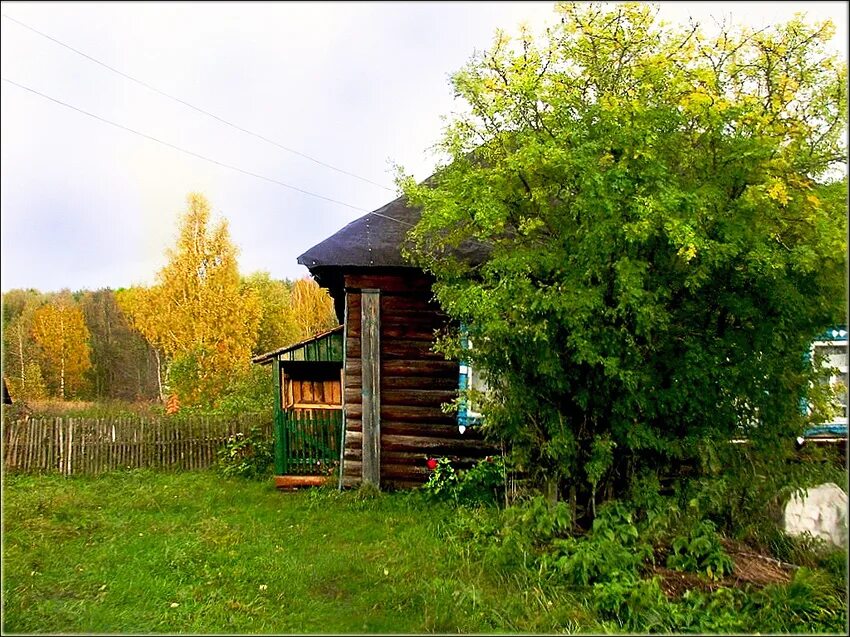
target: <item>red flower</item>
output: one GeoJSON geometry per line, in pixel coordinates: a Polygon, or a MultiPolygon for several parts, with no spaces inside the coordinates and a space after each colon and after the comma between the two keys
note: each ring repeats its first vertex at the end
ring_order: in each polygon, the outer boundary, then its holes
{"type": "Polygon", "coordinates": [[[429,469],[433,471],[436,467],[437,467],[438,463],[437,459],[433,458],[429,458],[427,461],[427,465],[429,469]]]}

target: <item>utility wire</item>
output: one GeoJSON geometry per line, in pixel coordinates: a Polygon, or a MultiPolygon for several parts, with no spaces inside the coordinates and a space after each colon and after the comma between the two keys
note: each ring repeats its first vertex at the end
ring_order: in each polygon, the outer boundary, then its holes
{"type": "Polygon", "coordinates": [[[268,177],[198,154],[152,136],[104,118],[79,108],[6,78],[0,78],[3,81],[18,87],[43,98],[113,126],[153,141],[186,154],[229,169],[273,183],[298,192],[359,211],[370,212],[366,209],[338,200],[305,190],[287,183],[268,177]]]}
{"type": "Polygon", "coordinates": [[[416,225],[388,215],[376,212],[299,188],[272,178],[267,177],[199,154],[182,148],[149,135],[104,118],[79,108],[6,78],[0,78],[1,80],[37,95],[43,98],[113,126],[140,136],[181,152],[208,162],[294,190],[298,192],[359,211],[369,213],[375,216],[380,217],[411,227],[416,225]]]}
{"type": "Polygon", "coordinates": [[[5,18],[59,45],[103,67],[152,91],[203,114],[242,132],[262,140],[279,148],[327,168],[392,192],[394,189],[379,183],[327,163],[296,150],[285,146],[260,134],[244,128],[212,113],[165,92],[147,83],[117,69],[63,42],[32,27],[6,14],[0,14],[5,18]]]}

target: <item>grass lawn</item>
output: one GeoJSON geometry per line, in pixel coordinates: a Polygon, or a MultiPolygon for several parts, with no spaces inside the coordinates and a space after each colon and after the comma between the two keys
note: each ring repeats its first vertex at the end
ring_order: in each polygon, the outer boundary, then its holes
{"type": "Polygon", "coordinates": [[[421,504],[407,493],[371,498],[328,490],[281,493],[268,484],[221,477],[212,472],[171,474],[137,471],[92,478],[5,475],[3,489],[3,632],[168,633],[568,632],[599,630],[593,618],[564,591],[542,590],[518,578],[497,577],[444,544],[438,530],[452,512],[447,508],[421,504]]]}

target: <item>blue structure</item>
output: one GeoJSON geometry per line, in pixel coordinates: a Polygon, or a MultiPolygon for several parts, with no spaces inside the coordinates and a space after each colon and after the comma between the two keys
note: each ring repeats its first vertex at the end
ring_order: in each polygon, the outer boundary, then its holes
{"type": "MultiPolygon", "coordinates": [[[[830,367],[838,370],[838,374],[831,374],[827,381],[831,384],[838,382],[844,383],[845,392],[842,403],[844,413],[835,417],[833,421],[809,428],[804,432],[803,437],[814,437],[833,436],[846,437],[848,424],[847,413],[848,363],[848,331],[846,325],[829,328],[815,339],[806,355],[806,360],[813,361],[815,350],[823,349],[830,367]]],[[[801,401],[801,406],[804,411],[808,411],[808,405],[805,401],[801,401]]]]}
{"type": "MultiPolygon", "coordinates": [[[[473,409],[467,398],[461,398],[457,416],[458,428],[462,434],[469,428],[480,424],[482,420],[482,415],[473,409]]],[[[473,371],[468,360],[464,358],[460,361],[459,370],[459,377],[458,388],[461,393],[469,387],[472,380],[473,371]]],[[[461,343],[463,351],[468,351],[471,347],[466,326],[461,326],[461,343]]]]}

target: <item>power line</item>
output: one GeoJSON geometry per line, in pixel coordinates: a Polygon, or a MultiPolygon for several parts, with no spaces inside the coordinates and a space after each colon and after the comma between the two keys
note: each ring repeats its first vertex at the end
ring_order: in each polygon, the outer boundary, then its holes
{"type": "Polygon", "coordinates": [[[228,164],[219,161],[182,148],[170,143],[96,115],[6,78],[0,78],[1,80],[37,95],[43,98],[113,126],[140,136],[181,152],[214,164],[288,188],[307,195],[380,217],[411,227],[415,225],[388,215],[376,212],[299,188],[295,186],[228,164]]]}
{"type": "Polygon", "coordinates": [[[329,164],[299,151],[285,146],[260,134],[244,128],[212,113],[165,92],[147,83],[117,69],[63,42],[28,25],[6,14],[0,14],[5,18],[71,51],[103,67],[152,91],[203,114],[235,129],[271,144],[283,150],[299,156],[322,166],[392,192],[393,189],[377,182],[329,164]]]}
{"type": "Polygon", "coordinates": [[[3,81],[18,87],[43,98],[113,126],[153,141],[186,154],[229,169],[270,182],[301,193],[363,212],[370,212],[369,210],[338,200],[305,190],[287,183],[268,177],[198,154],[152,136],[104,118],[79,108],[6,78],[0,78],[3,81]]]}

